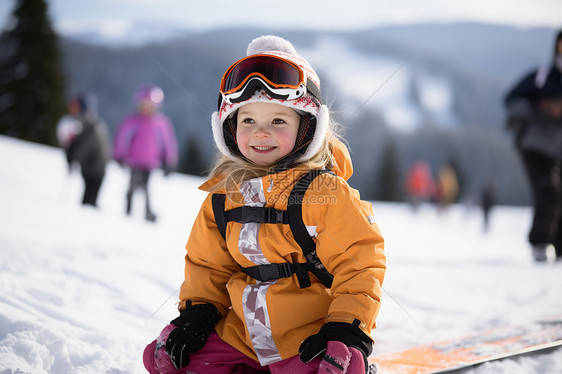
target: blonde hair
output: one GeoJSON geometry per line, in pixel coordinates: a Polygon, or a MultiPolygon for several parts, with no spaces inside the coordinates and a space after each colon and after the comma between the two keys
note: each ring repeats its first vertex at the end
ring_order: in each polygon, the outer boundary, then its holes
{"type": "MultiPolygon", "coordinates": [[[[243,158],[233,158],[220,154],[212,167],[209,178],[222,177],[220,181],[213,187],[213,190],[225,189],[228,191],[236,191],[236,186],[244,181],[274,173],[278,166],[277,164],[267,165],[258,165],[243,158]]],[[[291,164],[291,168],[301,168],[307,170],[327,168],[332,168],[332,141],[340,138],[338,132],[340,125],[330,115],[328,129],[324,140],[318,151],[309,159],[291,164]]]]}

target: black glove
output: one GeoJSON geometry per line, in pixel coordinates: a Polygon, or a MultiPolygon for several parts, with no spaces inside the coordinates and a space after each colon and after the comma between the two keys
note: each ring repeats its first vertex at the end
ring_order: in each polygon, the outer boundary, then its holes
{"type": "Polygon", "coordinates": [[[182,310],[179,317],[170,322],[177,327],[168,335],[165,348],[170,357],[171,361],[178,370],[183,367],[186,367],[189,363],[189,357],[188,353],[196,352],[202,349],[220,318],[217,308],[213,305],[208,303],[204,304],[193,305],[188,301],[186,309],[182,310]]]}
{"type": "Polygon", "coordinates": [[[373,346],[373,342],[358,326],[361,322],[356,319],[353,324],[341,322],[329,322],[324,325],[317,334],[311,336],[304,340],[299,349],[301,363],[307,363],[326,351],[328,341],[339,341],[350,347],[356,348],[363,353],[365,361],[367,357],[371,354],[373,346]]]}

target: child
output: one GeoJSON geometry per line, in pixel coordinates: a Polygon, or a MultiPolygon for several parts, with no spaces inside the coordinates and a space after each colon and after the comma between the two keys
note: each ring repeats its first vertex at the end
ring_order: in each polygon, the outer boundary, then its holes
{"type": "Polygon", "coordinates": [[[327,107],[321,103],[318,76],[287,40],[273,36],[263,36],[250,42],[246,57],[233,64],[222,78],[218,112],[213,114],[212,127],[215,141],[222,155],[211,173],[211,178],[199,188],[210,192],[196,219],[186,247],[185,279],[180,292],[179,314],[144,351],[144,363],[149,373],[365,373],[373,344],[370,334],[380,307],[381,287],[385,271],[383,239],[373,218],[371,204],[360,201],[358,192],[350,188],[345,180],[352,175],[349,153],[334,134],[327,107]],[[312,170],[317,175],[307,188],[303,178],[312,170]]]}
{"type": "Polygon", "coordinates": [[[146,199],[145,212],[145,220],[152,222],[156,221],[156,216],[151,209],[148,188],[150,174],[153,169],[163,166],[166,174],[175,167],[177,160],[177,141],[173,127],[168,117],[159,111],[164,99],[164,94],[161,88],[150,83],[141,87],[134,96],[135,113],[125,118],[117,132],[114,145],[114,159],[129,166],[131,170],[130,184],[126,197],[126,214],[131,214],[133,193],[138,189],[144,190],[146,199]]]}

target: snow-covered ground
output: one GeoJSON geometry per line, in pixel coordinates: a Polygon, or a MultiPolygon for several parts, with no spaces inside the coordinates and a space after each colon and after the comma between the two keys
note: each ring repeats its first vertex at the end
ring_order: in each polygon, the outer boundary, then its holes
{"type": "MultiPolygon", "coordinates": [[[[125,216],[124,211],[128,173],[115,164],[111,164],[101,191],[98,210],[79,206],[83,186],[78,173],[69,174],[61,150],[0,137],[0,374],[47,373],[144,373],[141,358],[142,350],[176,314],[177,293],[183,277],[184,245],[204,194],[196,189],[202,179],[175,174],[166,178],[157,171],[151,181],[153,204],[158,216],[157,224],[146,223],[142,217],[142,196],[137,196],[132,217],[125,216]]],[[[480,210],[457,206],[440,215],[432,206],[423,206],[415,215],[407,205],[374,202],[375,214],[387,243],[388,271],[384,286],[385,293],[377,327],[375,352],[390,352],[437,340],[459,337],[493,327],[516,324],[559,315],[562,311],[562,262],[551,265],[533,264],[525,239],[531,216],[530,208],[498,207],[493,210],[490,232],[484,232],[480,210]]],[[[502,361],[482,366],[466,373],[562,373],[562,348],[549,354],[502,361]]]]}

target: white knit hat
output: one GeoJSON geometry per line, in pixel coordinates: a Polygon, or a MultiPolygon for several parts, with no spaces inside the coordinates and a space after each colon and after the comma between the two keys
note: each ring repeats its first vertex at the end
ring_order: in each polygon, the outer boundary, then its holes
{"type": "MultiPolygon", "coordinates": [[[[316,119],[315,130],[310,143],[302,155],[298,157],[297,161],[304,161],[311,158],[320,149],[327,132],[329,120],[329,109],[317,99],[308,93],[294,100],[287,100],[272,98],[263,90],[255,91],[253,96],[246,100],[241,102],[230,104],[223,99],[218,112],[212,114],[212,124],[213,136],[219,150],[228,157],[240,157],[234,154],[227,144],[224,133],[225,120],[235,113],[242,106],[246,104],[260,102],[274,103],[288,107],[297,111],[308,113],[316,119]]],[[[305,73],[307,78],[320,88],[320,82],[318,76],[307,61],[298,55],[293,45],[289,41],[277,36],[270,35],[259,37],[253,40],[248,46],[246,55],[263,54],[278,56],[291,61],[298,65],[305,73]]],[[[226,129],[227,132],[233,129],[226,129]]]]}

